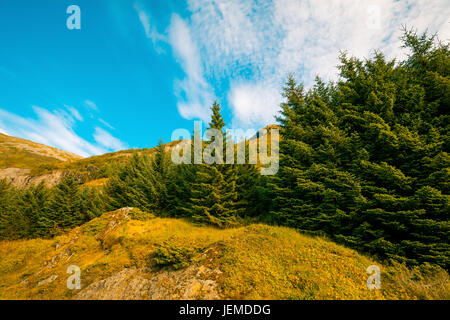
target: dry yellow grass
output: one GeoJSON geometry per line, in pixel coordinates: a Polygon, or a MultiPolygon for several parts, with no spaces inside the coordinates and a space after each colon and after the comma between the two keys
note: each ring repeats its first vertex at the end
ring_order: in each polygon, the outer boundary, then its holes
{"type": "MultiPolygon", "coordinates": [[[[253,225],[232,229],[221,230],[210,227],[196,226],[183,219],[156,218],[137,212],[132,220],[118,219],[117,213],[109,213],[50,241],[40,239],[9,242],[0,242],[0,299],[70,299],[78,292],[66,288],[66,281],[69,276],[66,272],[68,265],[78,265],[81,269],[83,288],[129,267],[152,267],[153,272],[158,272],[154,257],[157,248],[169,248],[168,252],[192,252],[201,253],[212,247],[217,249],[214,258],[208,261],[208,267],[219,268],[223,273],[220,279],[221,297],[236,299],[431,299],[448,297],[448,276],[443,269],[426,274],[399,266],[381,266],[382,273],[382,290],[367,290],[366,283],[368,266],[377,263],[353,251],[321,238],[314,238],[300,234],[290,228],[253,225]],[[434,287],[424,284],[434,278],[434,287]]],[[[182,255],[164,257],[169,261],[186,258],[182,255]]],[[[194,257],[185,261],[183,265],[200,261],[194,257]]]]}

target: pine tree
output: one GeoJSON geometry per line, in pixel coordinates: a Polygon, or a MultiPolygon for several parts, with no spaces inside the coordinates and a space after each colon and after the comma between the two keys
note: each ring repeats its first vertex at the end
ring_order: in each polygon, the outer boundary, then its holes
{"type": "Polygon", "coordinates": [[[280,145],[280,171],[274,179],[274,199],[271,213],[274,221],[310,232],[323,233],[342,243],[386,259],[394,259],[412,264],[431,262],[449,268],[448,244],[450,201],[448,183],[448,131],[448,102],[447,95],[449,79],[450,54],[447,44],[435,44],[432,37],[418,36],[413,32],[405,32],[405,46],[411,49],[411,54],[405,62],[389,61],[378,51],[371,59],[364,61],[342,55],[340,69],[341,81],[328,84],[318,80],[313,88],[307,92],[290,77],[284,90],[286,102],[281,105],[282,111],[279,120],[282,138],[280,145]]]}
{"type": "Polygon", "coordinates": [[[10,184],[6,179],[0,179],[0,239],[18,239],[23,237],[23,228],[26,227],[24,223],[23,215],[19,209],[18,204],[18,191],[13,187],[10,184]]]}
{"type": "Polygon", "coordinates": [[[154,180],[154,173],[152,169],[152,165],[151,160],[147,154],[142,154],[135,153],[129,161],[118,173],[111,177],[105,189],[109,199],[109,206],[112,211],[123,207],[136,207],[146,211],[152,212],[157,209],[154,200],[156,190],[153,184],[154,180]]]}
{"type": "Polygon", "coordinates": [[[27,227],[24,231],[24,236],[28,238],[43,237],[48,235],[48,230],[51,229],[52,225],[48,220],[51,213],[51,194],[49,189],[42,181],[39,185],[30,187],[23,192],[20,201],[20,209],[23,213],[27,223],[26,222],[27,227]]]}
{"type": "Polygon", "coordinates": [[[52,234],[57,234],[65,230],[67,230],[79,225],[84,221],[81,212],[79,211],[80,191],[80,184],[76,177],[72,174],[66,174],[55,188],[54,195],[52,201],[51,210],[52,212],[48,220],[53,223],[52,234]]]}
{"type": "Polygon", "coordinates": [[[212,114],[211,116],[211,120],[209,124],[209,128],[217,129],[222,131],[224,135],[224,139],[225,137],[225,133],[224,131],[225,123],[221,114],[221,108],[218,102],[216,101],[215,100],[211,108],[212,114]]]}
{"type": "Polygon", "coordinates": [[[102,194],[97,188],[87,187],[83,187],[80,191],[79,195],[75,204],[75,209],[78,214],[78,219],[77,224],[80,225],[89,221],[101,215],[105,210],[105,204],[102,198],[102,194]]]}
{"type": "MultiPolygon", "coordinates": [[[[205,223],[214,225],[220,227],[226,227],[236,225],[243,211],[243,207],[239,202],[236,184],[238,177],[237,165],[221,164],[201,164],[195,165],[195,174],[194,179],[190,186],[190,199],[182,206],[181,211],[199,223],[205,223]]],[[[211,108],[212,114],[211,121],[208,128],[219,130],[222,134],[224,143],[221,157],[225,154],[227,139],[224,129],[225,123],[220,112],[220,105],[215,101],[211,108]]],[[[213,141],[206,141],[204,145],[208,145],[213,141]]]]}
{"type": "MultiPolygon", "coordinates": [[[[243,209],[241,215],[246,218],[260,218],[267,215],[271,205],[270,190],[267,184],[269,180],[266,176],[261,175],[256,165],[252,164],[249,164],[249,150],[247,141],[241,142],[248,147],[245,148],[245,163],[236,165],[237,171],[236,189],[238,194],[238,204],[243,209]]],[[[237,161],[237,157],[235,157],[235,162],[237,161]]]]}
{"type": "Polygon", "coordinates": [[[159,212],[164,212],[164,214],[167,214],[168,206],[168,189],[170,172],[172,168],[170,160],[167,154],[162,139],[158,145],[156,149],[154,157],[152,163],[153,179],[153,183],[155,190],[154,200],[159,212]]]}
{"type": "Polygon", "coordinates": [[[165,150],[165,148],[161,140],[153,155],[135,153],[128,163],[117,173],[111,177],[105,188],[109,204],[109,209],[112,210],[130,206],[139,208],[146,211],[161,214],[167,212],[168,202],[168,191],[169,177],[171,169],[171,164],[165,150]]]}
{"type": "Polygon", "coordinates": [[[179,164],[173,166],[173,167],[169,174],[167,190],[168,214],[173,217],[186,217],[190,215],[190,202],[192,190],[193,190],[192,185],[196,175],[196,165],[188,164],[179,164]]]}

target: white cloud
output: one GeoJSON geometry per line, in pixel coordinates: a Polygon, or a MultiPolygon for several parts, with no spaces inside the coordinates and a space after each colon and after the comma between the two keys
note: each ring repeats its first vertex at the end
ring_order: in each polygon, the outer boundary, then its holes
{"type": "Polygon", "coordinates": [[[98,120],[107,127],[113,130],[115,130],[115,128],[107,122],[104,120],[100,118],[98,120]]]}
{"type": "Polygon", "coordinates": [[[83,121],[83,118],[77,109],[73,107],[67,106],[66,107],[72,115],[74,117],[79,121],[83,121]]]}
{"type": "Polygon", "coordinates": [[[175,15],[169,28],[171,44],[187,78],[176,83],[179,89],[179,110],[181,115],[189,119],[202,112],[210,105],[209,98],[213,96],[210,83],[219,81],[229,87],[228,102],[233,112],[233,124],[243,126],[267,124],[276,112],[281,101],[281,85],[288,73],[293,72],[308,88],[317,74],[327,80],[337,78],[338,55],[340,50],[347,50],[349,54],[361,58],[368,57],[374,49],[380,49],[390,58],[403,58],[406,52],[400,48],[401,26],[415,27],[422,33],[427,27],[430,33],[439,32],[440,39],[446,40],[450,38],[450,22],[448,16],[450,4],[447,0],[428,1],[424,0],[335,0],[286,0],[260,1],[234,0],[188,0],[189,19],[183,20],[175,15]]]}
{"type": "Polygon", "coordinates": [[[203,76],[203,68],[200,54],[196,45],[192,38],[189,28],[186,22],[177,15],[175,13],[172,17],[169,29],[169,41],[178,60],[186,75],[184,79],[175,81],[175,89],[179,100],[178,105],[178,109],[180,113],[184,118],[189,119],[198,118],[207,121],[209,116],[209,108],[214,99],[213,91],[211,87],[206,81],[203,76]]]}
{"type": "Polygon", "coordinates": [[[246,126],[257,126],[261,124],[267,124],[275,122],[274,116],[276,113],[281,100],[279,98],[279,87],[266,83],[253,83],[249,83],[237,84],[231,88],[228,99],[234,115],[235,119],[239,119],[239,124],[233,124],[237,126],[242,123],[246,126]]]}
{"type": "Polygon", "coordinates": [[[126,149],[126,145],[119,140],[103,129],[98,127],[95,128],[94,138],[96,142],[107,149],[116,151],[126,149]]]}
{"type": "Polygon", "coordinates": [[[150,28],[150,24],[148,16],[145,11],[141,10],[137,4],[134,5],[136,11],[137,11],[139,18],[140,21],[144,29],[145,33],[148,38],[152,38],[152,34],[150,28]]]}
{"type": "MultiPolygon", "coordinates": [[[[37,116],[35,119],[22,117],[13,113],[0,109],[0,127],[10,135],[27,139],[74,153],[84,157],[101,154],[113,150],[117,146],[121,145],[115,137],[109,137],[109,144],[104,144],[97,141],[98,144],[91,143],[77,135],[73,128],[77,119],[62,109],[51,111],[39,107],[33,106],[33,110],[37,116]]],[[[107,136],[103,132],[103,137],[107,136]]]]}
{"type": "Polygon", "coordinates": [[[144,30],[146,37],[152,41],[154,47],[159,54],[165,51],[159,46],[156,44],[160,41],[166,42],[167,40],[165,36],[157,31],[157,29],[155,25],[151,23],[150,15],[145,9],[142,3],[138,2],[134,2],[134,8],[138,15],[139,20],[144,30]]]}
{"type": "Polygon", "coordinates": [[[84,103],[89,109],[96,111],[98,111],[98,107],[97,106],[94,102],[89,100],[85,100],[84,103]]]}

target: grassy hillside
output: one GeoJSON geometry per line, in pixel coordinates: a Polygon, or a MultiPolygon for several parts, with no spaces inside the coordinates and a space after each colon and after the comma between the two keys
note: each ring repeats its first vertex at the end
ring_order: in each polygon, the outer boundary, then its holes
{"type": "Polygon", "coordinates": [[[423,273],[399,267],[382,267],[382,290],[368,290],[366,286],[366,268],[375,262],[348,249],[323,239],[304,236],[289,228],[260,225],[251,225],[234,229],[220,230],[214,228],[196,226],[182,219],[158,218],[135,209],[125,208],[101,216],[88,223],[52,240],[42,239],[0,242],[0,299],[7,299],[240,299],[401,299],[448,298],[449,286],[447,273],[433,274],[433,278],[423,273]],[[65,284],[69,276],[66,272],[69,265],[78,265],[81,270],[81,290],[69,290],[65,284]]]}
{"type": "MultiPolygon", "coordinates": [[[[150,148],[123,150],[86,158],[61,150],[27,140],[2,134],[0,132],[0,178],[6,178],[13,179],[16,185],[22,187],[29,184],[33,185],[43,181],[49,185],[53,185],[57,183],[61,176],[61,172],[73,172],[82,176],[87,185],[94,186],[100,186],[104,184],[109,176],[118,169],[116,168],[123,164],[135,153],[145,153],[152,154],[156,148],[150,148]]],[[[163,145],[168,151],[180,141],[174,141],[163,145]]]]}
{"type": "MultiPolygon", "coordinates": [[[[77,161],[68,162],[64,163],[60,162],[56,164],[49,166],[41,168],[40,172],[35,172],[41,174],[46,173],[53,170],[60,170],[77,171],[81,173],[89,173],[95,171],[101,170],[105,170],[109,165],[125,163],[134,153],[145,153],[152,154],[156,151],[156,147],[152,148],[132,149],[113,152],[87,158],[77,160],[77,161]]],[[[168,151],[179,142],[179,140],[164,144],[165,149],[168,151]]]]}
{"type": "Polygon", "coordinates": [[[0,133],[0,169],[15,167],[13,168],[35,169],[45,165],[55,165],[61,162],[71,161],[83,158],[72,153],[61,150],[23,139],[6,135],[0,133]]]}

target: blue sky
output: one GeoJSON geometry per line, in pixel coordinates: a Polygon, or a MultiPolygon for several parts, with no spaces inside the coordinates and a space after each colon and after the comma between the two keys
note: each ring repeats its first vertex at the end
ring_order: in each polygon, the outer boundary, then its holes
{"type": "Polygon", "coordinates": [[[358,57],[366,57],[375,49],[381,49],[390,57],[405,57],[400,47],[399,37],[402,24],[439,33],[439,38],[447,41],[450,37],[450,2],[444,0],[426,1],[410,1],[290,0],[256,1],[232,0],[223,1],[89,0],[1,0],[0,6],[0,132],[32,140],[86,156],[128,148],[154,147],[159,140],[170,141],[173,130],[180,128],[193,129],[193,119],[209,119],[209,107],[216,98],[222,105],[225,119],[230,128],[257,129],[273,122],[281,101],[280,90],[286,75],[292,72],[308,87],[316,75],[335,80],[338,51],[343,49],[358,57]],[[81,30],[70,30],[66,27],[67,7],[74,4],[81,8],[81,30]]]}

